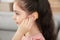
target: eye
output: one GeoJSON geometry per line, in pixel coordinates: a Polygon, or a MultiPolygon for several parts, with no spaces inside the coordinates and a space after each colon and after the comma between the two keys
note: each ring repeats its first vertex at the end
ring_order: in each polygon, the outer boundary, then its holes
{"type": "Polygon", "coordinates": [[[21,15],[19,13],[15,13],[17,15],[21,15]]]}

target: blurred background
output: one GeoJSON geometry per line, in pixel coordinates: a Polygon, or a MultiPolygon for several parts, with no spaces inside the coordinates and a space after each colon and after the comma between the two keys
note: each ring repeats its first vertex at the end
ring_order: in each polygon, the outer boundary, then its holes
{"type": "MultiPolygon", "coordinates": [[[[15,32],[16,32],[17,26],[13,19],[12,18],[12,17],[14,13],[12,10],[14,0],[0,0],[0,40],[11,40],[15,32]]],[[[49,0],[52,10],[54,22],[55,22],[55,31],[57,34],[57,40],[60,40],[60,0],[49,0]]]]}

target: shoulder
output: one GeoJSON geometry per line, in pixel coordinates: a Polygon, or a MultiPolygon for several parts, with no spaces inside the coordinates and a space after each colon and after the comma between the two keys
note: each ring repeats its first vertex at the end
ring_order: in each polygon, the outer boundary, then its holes
{"type": "Polygon", "coordinates": [[[45,40],[45,39],[42,34],[39,34],[32,36],[32,40],[45,40]]]}
{"type": "Polygon", "coordinates": [[[24,36],[23,40],[45,40],[45,39],[42,34],[35,34],[37,35],[29,36],[24,36]]]}

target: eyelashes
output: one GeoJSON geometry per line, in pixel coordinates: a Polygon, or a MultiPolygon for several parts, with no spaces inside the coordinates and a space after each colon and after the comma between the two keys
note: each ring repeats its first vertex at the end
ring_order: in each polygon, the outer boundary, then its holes
{"type": "Polygon", "coordinates": [[[15,13],[17,15],[21,15],[19,13],[15,13]]]}

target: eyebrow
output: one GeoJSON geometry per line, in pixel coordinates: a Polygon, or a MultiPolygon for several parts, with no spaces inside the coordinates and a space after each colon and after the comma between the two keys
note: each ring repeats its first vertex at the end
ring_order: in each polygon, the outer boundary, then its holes
{"type": "Polygon", "coordinates": [[[21,11],[13,10],[13,12],[19,12],[21,11]]]}

